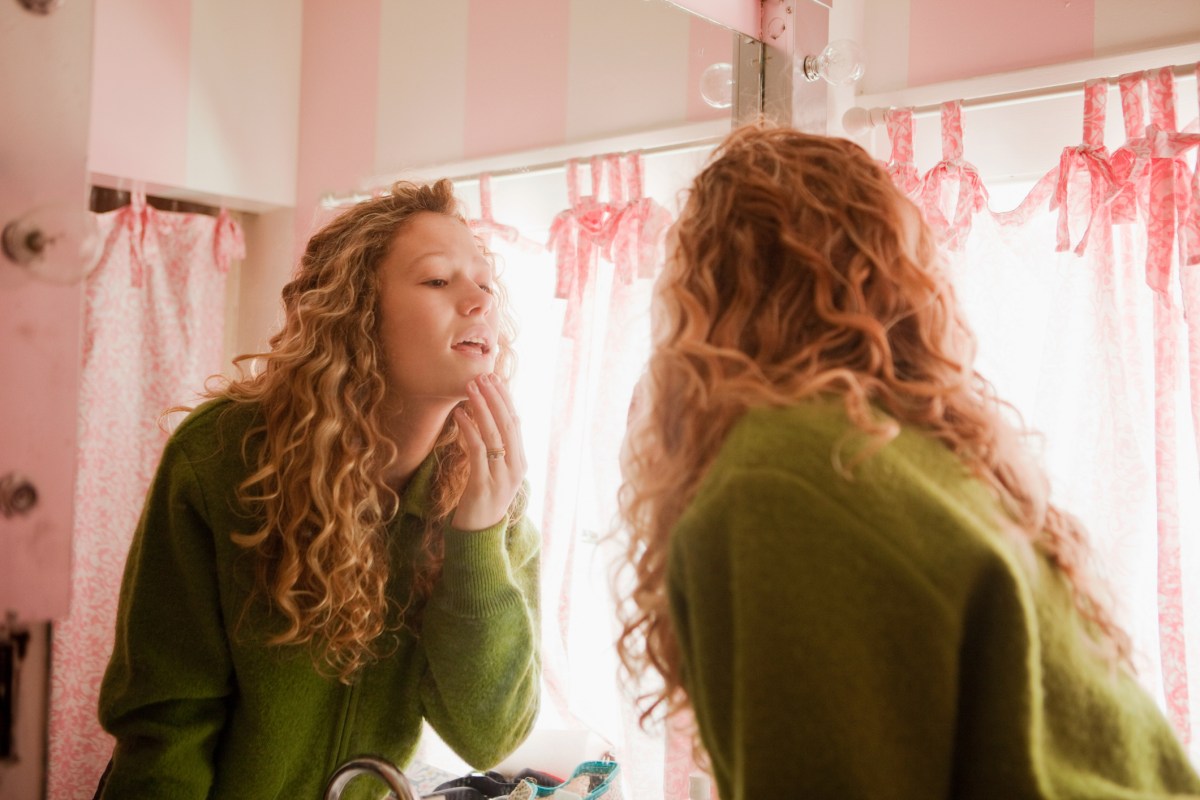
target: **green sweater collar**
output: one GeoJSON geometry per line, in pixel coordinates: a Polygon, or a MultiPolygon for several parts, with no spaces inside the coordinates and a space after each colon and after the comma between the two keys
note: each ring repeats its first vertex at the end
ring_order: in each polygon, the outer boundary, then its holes
{"type": "Polygon", "coordinates": [[[401,501],[402,512],[424,520],[431,505],[432,482],[437,458],[436,451],[430,453],[417,469],[413,475],[403,493],[401,501]]]}

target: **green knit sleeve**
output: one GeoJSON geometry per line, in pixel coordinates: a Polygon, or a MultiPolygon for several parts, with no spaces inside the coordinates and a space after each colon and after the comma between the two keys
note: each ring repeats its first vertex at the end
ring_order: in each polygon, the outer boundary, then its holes
{"type": "Polygon", "coordinates": [[[100,689],[99,718],[103,727],[116,738],[112,767],[103,798],[166,798],[203,800],[208,797],[213,773],[213,751],[226,717],[227,699],[231,692],[231,660],[220,608],[213,536],[207,523],[203,497],[191,464],[175,440],[167,445],[147,498],[128,556],[119,598],[115,646],[100,689]]]}
{"type": "Polygon", "coordinates": [[[526,738],[537,716],[540,696],[539,607],[539,564],[540,538],[534,526],[523,516],[506,528],[504,522],[483,531],[446,530],[443,573],[424,613],[421,640],[429,665],[420,690],[424,716],[445,742],[466,761],[478,769],[489,768],[509,754],[526,738]]]}
{"type": "Polygon", "coordinates": [[[671,613],[681,647],[684,679],[723,798],[803,797],[912,799],[948,796],[952,772],[959,618],[937,589],[895,544],[895,536],[883,537],[858,513],[795,474],[769,468],[729,469],[698,498],[673,532],[669,564],[671,613]]]}

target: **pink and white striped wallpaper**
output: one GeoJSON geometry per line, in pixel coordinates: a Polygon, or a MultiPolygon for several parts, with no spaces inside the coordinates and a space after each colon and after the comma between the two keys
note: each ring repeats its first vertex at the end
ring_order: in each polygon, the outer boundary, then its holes
{"type": "Polygon", "coordinates": [[[869,95],[929,84],[1197,41],[1200,37],[1200,4],[1193,0],[1064,0],[979,0],[967,3],[956,0],[862,0],[868,68],[860,90],[869,95]]]}
{"type": "MultiPolygon", "coordinates": [[[[733,35],[676,6],[688,6],[701,14],[745,8],[732,0],[505,0],[440,0],[436,3],[372,0],[338,3],[328,0],[257,0],[251,9],[238,0],[95,0],[96,38],[89,168],[98,183],[146,182],[151,191],[197,196],[252,211],[295,207],[294,236],[301,243],[316,221],[319,196],[351,190],[368,177],[428,165],[725,116],[701,102],[697,86],[703,68],[731,58],[733,35]]],[[[869,68],[861,90],[868,93],[1200,39],[1200,4],[1192,0],[1066,0],[1050,3],[1040,0],[837,0],[862,3],[869,68]]]]}
{"type": "Polygon", "coordinates": [[[306,208],[325,192],[344,192],[369,175],[403,168],[717,117],[725,114],[698,102],[698,74],[713,61],[729,60],[733,35],[666,3],[641,0],[441,0],[437,3],[372,0],[338,3],[327,0],[259,0],[251,9],[234,0],[96,0],[96,55],[89,168],[99,183],[144,182],[163,192],[210,196],[253,211],[297,205],[303,225],[311,221],[306,208]]]}

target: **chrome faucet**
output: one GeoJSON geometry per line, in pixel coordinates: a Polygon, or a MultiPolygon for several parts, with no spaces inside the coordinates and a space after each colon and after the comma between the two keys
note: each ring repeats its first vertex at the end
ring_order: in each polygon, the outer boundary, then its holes
{"type": "Polygon", "coordinates": [[[386,783],[398,800],[420,800],[419,791],[398,767],[385,759],[375,756],[362,756],[350,760],[341,765],[330,777],[324,796],[324,800],[339,800],[347,784],[357,776],[365,774],[373,774],[386,783]]]}

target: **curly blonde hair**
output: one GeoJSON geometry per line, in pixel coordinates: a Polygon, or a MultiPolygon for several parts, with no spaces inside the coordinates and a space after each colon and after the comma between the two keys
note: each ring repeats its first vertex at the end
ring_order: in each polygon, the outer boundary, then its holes
{"type": "MultiPolygon", "coordinates": [[[[346,682],[365,664],[379,657],[381,636],[392,618],[417,631],[420,611],[441,572],[442,530],[465,488],[468,470],[458,428],[451,414],[436,442],[431,504],[409,595],[397,609],[385,590],[390,568],[385,529],[400,510],[400,497],[383,479],[397,451],[380,421],[388,389],[385,351],[379,337],[379,271],[404,223],[420,212],[443,214],[465,222],[448,179],[427,185],[398,181],[387,193],[348,208],[309,239],[294,279],[282,291],[284,322],[270,341],[270,352],[241,355],[234,363],[255,362],[257,370],[227,383],[212,394],[257,407],[260,422],[247,431],[242,447],[254,470],[239,487],[239,498],[263,520],[258,531],[232,534],[233,541],[256,552],[257,587],[287,622],[269,641],[273,644],[310,644],[317,668],[346,682]]],[[[513,364],[513,326],[501,285],[495,287],[501,322],[495,372],[508,378],[513,364]]],[[[493,262],[492,255],[480,241],[481,250],[493,262]]]]}
{"type": "Polygon", "coordinates": [[[666,594],[668,539],[733,424],[751,407],[790,405],[818,395],[841,397],[851,423],[868,434],[871,444],[844,466],[834,451],[833,464],[843,475],[898,434],[900,424],[916,426],[946,445],[995,494],[1029,546],[1042,553],[1066,579],[1096,641],[1115,662],[1128,663],[1131,644],[1089,585],[1085,534],[1076,520],[1049,503],[1047,479],[1022,448],[1022,430],[1004,416],[1013,412],[973,368],[974,342],[939,264],[936,245],[915,207],[896,190],[882,166],[849,140],[810,135],[760,122],[731,132],[695,180],[675,229],[668,264],[655,290],[654,346],[626,438],[619,516],[630,537],[617,576],[631,575],[632,593],[617,600],[623,630],[618,643],[624,676],[635,685],[648,666],[662,675],[662,687],[641,695],[643,725],[661,705],[670,713],[689,706],[681,680],[681,658],[666,594]]]}

